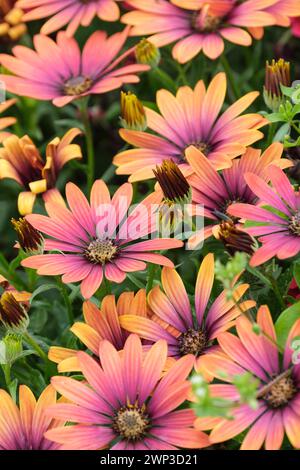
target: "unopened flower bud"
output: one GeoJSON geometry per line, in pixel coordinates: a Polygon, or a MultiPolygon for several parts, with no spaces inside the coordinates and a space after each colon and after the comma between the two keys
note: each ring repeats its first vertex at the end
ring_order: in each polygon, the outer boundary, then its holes
{"type": "Polygon", "coordinates": [[[166,202],[176,203],[181,204],[187,204],[191,202],[191,189],[189,184],[187,180],[178,166],[173,160],[164,160],[161,165],[156,167],[156,170],[153,170],[155,177],[159,184],[162,190],[166,202]]]}
{"type": "Polygon", "coordinates": [[[8,331],[19,334],[22,334],[26,331],[29,324],[29,319],[27,311],[23,303],[17,301],[15,297],[12,293],[7,291],[2,294],[0,301],[0,322],[8,331]]]}
{"type": "Polygon", "coordinates": [[[121,124],[124,128],[132,130],[144,131],[147,127],[147,122],[145,110],[140,100],[136,96],[136,95],[130,92],[126,93],[121,90],[121,119],[120,117],[121,124]]]}
{"type": "Polygon", "coordinates": [[[288,87],[292,86],[291,85],[290,70],[290,63],[285,61],[284,59],[280,59],[276,62],[273,58],[272,63],[266,62],[266,68],[265,81],[264,92],[263,94],[266,106],[274,112],[278,112],[280,105],[284,103],[284,97],[281,89],[281,85],[288,87]]]}
{"type": "Polygon", "coordinates": [[[44,239],[41,233],[37,230],[24,218],[20,218],[19,220],[12,219],[11,221],[14,228],[17,233],[18,237],[19,244],[21,248],[26,254],[31,255],[43,254],[44,244],[44,239]]]}
{"type": "Polygon", "coordinates": [[[23,352],[22,336],[12,333],[8,333],[3,339],[0,343],[0,363],[3,365],[8,365],[12,366],[13,364],[23,352]]]}
{"type": "Polygon", "coordinates": [[[185,214],[185,205],[190,204],[191,202],[191,188],[185,177],[178,166],[171,160],[164,160],[161,165],[156,167],[156,170],[153,170],[156,179],[163,193],[164,198],[159,209],[159,223],[164,237],[176,231],[176,229],[182,225],[183,218],[185,214]]]}
{"type": "Polygon", "coordinates": [[[161,57],[159,49],[152,43],[148,40],[144,38],[137,45],[135,51],[136,58],[137,62],[141,64],[145,64],[149,65],[154,68],[159,64],[161,57]]]}
{"type": "Polygon", "coordinates": [[[237,252],[243,252],[252,255],[254,252],[254,240],[250,235],[243,231],[239,230],[236,226],[233,221],[230,220],[226,221],[222,221],[219,226],[215,226],[213,232],[214,236],[221,241],[224,245],[229,254],[232,256],[237,252]]]}

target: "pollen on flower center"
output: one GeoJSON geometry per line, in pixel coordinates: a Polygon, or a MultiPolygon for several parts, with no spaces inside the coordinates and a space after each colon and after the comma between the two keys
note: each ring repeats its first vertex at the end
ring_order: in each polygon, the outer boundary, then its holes
{"type": "Polygon", "coordinates": [[[73,77],[68,80],[64,85],[64,92],[68,95],[72,96],[75,95],[79,95],[87,91],[91,88],[93,81],[89,77],[79,76],[77,77],[73,77]]]}
{"type": "Polygon", "coordinates": [[[247,202],[242,199],[238,197],[234,199],[230,199],[226,200],[220,204],[219,203],[219,207],[218,211],[216,208],[213,212],[221,221],[225,219],[226,221],[230,220],[234,223],[237,223],[240,219],[231,215],[227,213],[228,209],[228,207],[234,204],[245,202],[247,202]]]}
{"type": "Polygon", "coordinates": [[[264,399],[271,408],[278,408],[284,406],[294,397],[297,392],[297,389],[295,385],[294,380],[290,377],[284,377],[272,385],[268,392],[263,396],[264,399]]]}
{"type": "Polygon", "coordinates": [[[198,150],[204,154],[207,157],[212,150],[212,146],[208,143],[200,141],[195,141],[189,143],[184,150],[181,158],[182,162],[186,163],[185,150],[192,145],[193,146],[198,150]]]}
{"type": "Polygon", "coordinates": [[[114,244],[112,240],[108,239],[100,240],[102,239],[96,239],[91,242],[86,249],[84,253],[85,257],[92,263],[97,264],[103,264],[111,260],[116,254],[118,248],[114,244]]]}
{"type": "Polygon", "coordinates": [[[116,415],[113,422],[113,430],[117,433],[123,438],[129,441],[136,441],[144,437],[150,424],[150,419],[146,412],[145,406],[140,408],[136,405],[129,405],[126,407],[124,407],[119,410],[116,415]]]}
{"type": "Polygon", "coordinates": [[[293,216],[292,216],[290,220],[289,229],[292,234],[300,236],[300,212],[298,212],[293,216]]]}
{"type": "Polygon", "coordinates": [[[201,354],[207,345],[207,336],[204,330],[197,330],[190,328],[187,331],[181,334],[178,340],[178,345],[181,355],[192,354],[197,356],[201,354]]]}
{"type": "Polygon", "coordinates": [[[196,30],[200,32],[212,32],[217,30],[220,25],[221,21],[221,18],[215,16],[207,13],[205,14],[200,14],[196,12],[192,17],[192,27],[196,30]]]}
{"type": "Polygon", "coordinates": [[[210,151],[209,144],[205,142],[197,142],[192,144],[193,145],[200,151],[205,155],[207,155],[209,152],[210,151]]]}

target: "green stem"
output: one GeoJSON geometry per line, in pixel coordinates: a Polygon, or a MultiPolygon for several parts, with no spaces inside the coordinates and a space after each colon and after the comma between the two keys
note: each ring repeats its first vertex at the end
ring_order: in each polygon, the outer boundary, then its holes
{"type": "Polygon", "coordinates": [[[175,92],[176,90],[175,84],[172,78],[164,71],[158,67],[157,66],[154,70],[153,68],[153,75],[157,77],[161,82],[163,86],[172,91],[175,92]]]}
{"type": "Polygon", "coordinates": [[[255,268],[251,268],[250,266],[247,266],[246,270],[266,284],[271,289],[272,289],[278,301],[281,308],[281,309],[285,310],[286,307],[284,301],[282,297],[276,281],[273,277],[274,276],[268,276],[263,274],[255,268]]]}
{"type": "Polygon", "coordinates": [[[111,285],[107,278],[104,275],[104,282],[106,293],[106,295],[110,295],[111,293],[111,285]]]}
{"type": "Polygon", "coordinates": [[[90,191],[94,181],[95,169],[95,158],[94,151],[93,136],[92,129],[88,113],[88,101],[84,100],[81,104],[80,108],[82,119],[83,124],[85,129],[85,134],[87,149],[87,181],[88,191],[90,191]]]}
{"type": "Polygon", "coordinates": [[[153,264],[150,264],[149,267],[148,273],[148,277],[147,281],[146,290],[147,294],[149,293],[152,288],[155,276],[156,270],[157,265],[153,264]]]}
{"type": "Polygon", "coordinates": [[[221,57],[221,63],[226,74],[229,80],[230,85],[234,96],[235,100],[239,99],[240,95],[239,93],[239,89],[236,83],[232,70],[228,61],[224,54],[222,54],[221,57]]]}
{"type": "Polygon", "coordinates": [[[299,134],[300,134],[300,130],[292,120],[290,123],[290,124],[293,129],[299,134]]]}
{"type": "Polygon", "coordinates": [[[269,126],[268,132],[267,143],[266,148],[267,148],[272,144],[275,133],[276,127],[273,122],[269,126]]]}
{"type": "Polygon", "coordinates": [[[112,163],[102,175],[101,178],[104,182],[108,183],[113,177],[115,174],[115,170],[116,168],[112,163]]]}
{"type": "Polygon", "coordinates": [[[72,304],[66,287],[59,277],[57,277],[57,281],[59,289],[63,298],[66,308],[67,312],[68,320],[69,325],[72,326],[74,323],[74,317],[73,313],[72,304]]]}
{"type": "Polygon", "coordinates": [[[35,352],[36,350],[37,355],[46,362],[49,362],[48,357],[47,355],[34,339],[27,331],[26,333],[24,333],[23,337],[26,343],[28,343],[35,352]]]}
{"type": "Polygon", "coordinates": [[[38,278],[37,274],[35,270],[28,268],[30,269],[26,269],[26,271],[28,274],[28,278],[29,292],[33,292],[35,290],[35,286],[38,278]]]}
{"type": "Polygon", "coordinates": [[[189,85],[188,80],[186,74],[186,72],[183,66],[177,62],[176,61],[177,68],[179,75],[180,80],[181,78],[182,85],[189,85]]]}
{"type": "Polygon", "coordinates": [[[11,378],[11,368],[10,364],[3,364],[2,367],[4,375],[5,381],[6,386],[8,390],[10,390],[11,378]]]}
{"type": "Polygon", "coordinates": [[[277,281],[271,276],[270,275],[270,280],[272,287],[272,289],[278,301],[282,311],[286,309],[286,306],[283,299],[280,291],[278,285],[277,281]]]}

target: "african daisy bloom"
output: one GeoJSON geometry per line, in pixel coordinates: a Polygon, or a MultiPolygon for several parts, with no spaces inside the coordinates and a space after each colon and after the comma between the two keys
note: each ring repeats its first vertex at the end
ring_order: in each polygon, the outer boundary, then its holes
{"type": "MultiPolygon", "coordinates": [[[[121,326],[131,332],[137,334],[148,341],[155,342],[162,339],[168,341],[168,355],[177,358],[191,353],[201,364],[202,357],[214,348],[213,343],[219,333],[232,327],[241,310],[246,311],[254,306],[256,302],[248,301],[242,302],[239,309],[232,300],[227,300],[225,290],[219,295],[209,308],[208,306],[214,281],[214,254],[208,254],[204,259],[199,269],[195,289],[195,318],[193,317],[191,304],[183,282],[176,270],[164,267],[162,271],[162,284],[164,292],[157,286],[152,289],[148,296],[148,303],[153,315],[151,319],[139,316],[127,315],[120,317],[121,326]]],[[[239,301],[250,286],[247,284],[242,284],[235,289],[234,294],[235,303],[239,301]]]]}
{"type": "Polygon", "coordinates": [[[85,27],[90,25],[95,16],[98,16],[101,20],[113,22],[119,20],[120,11],[117,2],[121,0],[57,0],[52,1],[46,0],[18,0],[17,5],[21,8],[23,8],[26,12],[23,18],[24,21],[28,21],[37,20],[49,17],[51,18],[41,27],[41,33],[47,35],[61,29],[67,25],[66,34],[71,37],[76,31],[80,25],[85,27]]]}
{"type": "Polygon", "coordinates": [[[69,131],[61,138],[55,138],[47,145],[45,153],[46,156],[45,161],[37,148],[30,138],[26,135],[20,138],[15,135],[11,135],[3,141],[3,148],[0,149],[0,179],[9,178],[13,179],[19,183],[24,189],[19,195],[18,200],[18,208],[21,215],[25,215],[31,213],[38,193],[43,195],[44,200],[54,197],[58,198],[58,191],[55,186],[59,173],[65,164],[72,159],[78,159],[82,158],[80,146],[73,143],[73,139],[82,133],[79,129],[74,128],[69,131]]]}
{"type": "Polygon", "coordinates": [[[289,180],[282,170],[272,165],[269,169],[269,178],[273,187],[272,189],[263,179],[252,173],[246,173],[244,177],[249,187],[256,195],[259,199],[260,205],[269,205],[265,208],[242,203],[233,204],[228,209],[229,214],[259,223],[259,225],[245,228],[248,233],[254,236],[259,236],[259,241],[263,244],[252,257],[250,261],[250,266],[257,266],[276,256],[280,259],[286,259],[297,255],[300,251],[300,196],[299,191],[295,191],[289,180]]]}
{"type": "Polygon", "coordinates": [[[160,378],[167,358],[167,342],[159,341],[144,355],[140,339],[135,335],[130,335],[125,344],[122,357],[110,342],[105,340],[100,345],[99,355],[101,359],[101,365],[84,352],[78,352],[78,359],[84,376],[89,386],[68,377],[53,377],[51,383],[58,392],[73,403],[58,404],[47,409],[50,416],[79,424],[52,429],[46,432],[45,437],[62,445],[62,449],[96,450],[106,448],[114,450],[174,450],[180,448],[202,448],[209,444],[208,435],[193,428],[195,417],[192,409],[177,409],[187,398],[190,385],[187,379],[193,365],[193,356],[188,356],[175,363],[165,376],[160,378]]]}
{"type": "Polygon", "coordinates": [[[217,337],[221,350],[207,355],[205,359],[205,369],[223,383],[209,385],[212,396],[225,397],[234,401],[239,400],[239,394],[232,382],[234,376],[244,374],[250,371],[255,378],[259,380],[258,398],[258,408],[254,409],[245,404],[235,407],[231,413],[234,419],[230,420],[222,418],[198,418],[195,423],[195,427],[200,430],[212,429],[210,436],[210,442],[215,443],[226,441],[246,431],[241,447],[242,450],[259,450],[264,444],[265,450],[277,450],[281,448],[285,433],[294,448],[300,448],[300,437],[299,433],[300,419],[299,411],[300,389],[300,366],[293,363],[292,339],[300,335],[300,320],[297,320],[291,329],[282,356],[278,351],[276,334],[271,315],[267,306],[261,306],[258,312],[257,322],[263,332],[259,335],[253,332],[253,325],[246,317],[240,317],[236,323],[238,337],[228,332],[222,333],[217,337]]]}
{"type": "MultiPolygon", "coordinates": [[[[275,21],[274,24],[284,27],[289,27],[292,23],[294,18],[300,16],[300,5],[298,0],[277,0],[265,8],[265,11],[273,16],[275,21]]],[[[259,27],[255,27],[253,28],[249,28],[249,30],[253,36],[257,39],[262,39],[264,32],[263,28],[259,27]]]]}
{"type": "Polygon", "coordinates": [[[52,100],[54,105],[61,107],[79,98],[93,94],[100,94],[119,88],[125,83],[136,83],[140,80],[136,74],[150,69],[148,65],[138,64],[120,65],[127,57],[133,53],[134,47],[119,55],[119,53],[123,47],[127,38],[129,30],[127,27],[124,31],[108,37],[104,31],[95,31],[86,42],[82,52],[81,52],[78,44],[74,38],[68,38],[65,32],[58,32],[56,42],[45,35],[35,35],[33,40],[36,51],[23,46],[15,46],[13,50],[14,56],[0,54],[0,63],[15,76],[0,74],[0,79],[5,83],[7,90],[21,96],[27,96],[41,100],[52,100]]]}
{"type": "MultiPolygon", "coordinates": [[[[16,118],[12,117],[0,117],[0,144],[6,138],[10,135],[10,133],[5,131],[4,130],[8,127],[16,123],[16,118]]],[[[16,103],[16,99],[11,99],[0,103],[0,115],[14,104],[16,103]]]]}
{"type": "Polygon", "coordinates": [[[271,25],[275,23],[274,15],[265,12],[266,7],[274,4],[279,0],[250,0],[243,2],[232,0],[203,0],[194,1],[174,0],[170,2],[163,0],[129,0],[126,2],[136,9],[122,16],[122,22],[132,26],[131,35],[151,35],[149,40],[159,47],[176,42],[172,52],[174,59],[181,63],[185,63],[192,59],[202,51],[209,59],[215,59],[223,53],[224,47],[224,39],[235,44],[246,46],[251,45],[252,41],[251,35],[244,29],[250,27],[262,27],[271,25]]]}
{"type": "Polygon", "coordinates": [[[136,147],[136,148],[124,151],[115,156],[113,161],[117,167],[116,174],[131,175],[129,181],[133,182],[154,177],[153,170],[165,160],[172,160],[185,170],[189,169],[185,156],[185,149],[191,145],[201,150],[217,170],[232,166],[232,159],[244,153],[247,147],[263,137],[262,133],[257,130],[268,122],[258,114],[247,114],[240,116],[243,111],[249,107],[259,94],[255,92],[250,92],[231,106],[220,116],[219,115],[224,103],[227,85],[226,76],[223,72],[215,76],[206,90],[203,80],[197,83],[194,90],[187,86],[180,87],[177,92],[176,97],[164,89],[157,91],[157,104],[160,114],[145,106],[148,128],[156,134],[125,129],[120,129],[120,134],[124,141],[136,147]]]}
{"type": "Polygon", "coordinates": [[[61,447],[44,437],[44,433],[54,425],[56,426],[60,423],[52,419],[45,413],[45,409],[56,403],[56,393],[53,387],[50,385],[43,391],[38,400],[36,400],[31,390],[26,385],[21,385],[19,389],[19,408],[15,403],[9,394],[5,391],[0,389],[0,450],[55,450],[61,447]]]}
{"type": "MultiPolygon", "coordinates": [[[[146,293],[144,289],[140,289],[135,295],[134,292],[123,292],[119,297],[117,302],[114,295],[108,295],[104,297],[99,308],[92,301],[85,301],[83,304],[83,310],[84,322],[76,322],[69,330],[92,352],[94,356],[98,356],[100,343],[105,339],[111,342],[117,350],[123,350],[128,334],[121,326],[119,319],[121,315],[129,314],[147,317],[146,293]]],[[[57,363],[59,372],[67,372],[81,370],[77,358],[77,350],[54,346],[49,348],[49,359],[57,363]]]]}
{"type": "Polygon", "coordinates": [[[90,204],[79,188],[71,182],[66,185],[66,197],[70,209],[51,201],[45,204],[49,217],[32,213],[26,218],[34,227],[52,238],[45,240],[45,250],[52,251],[59,251],[59,254],[45,254],[30,257],[22,261],[23,266],[37,269],[38,274],[51,275],[63,274],[62,281],[66,283],[81,281],[81,293],[86,298],[90,298],[100,286],[104,277],[110,281],[121,283],[125,280],[127,272],[140,271],[146,269],[146,262],[173,267],[173,263],[166,257],[157,253],[149,253],[150,251],[177,248],[184,244],[179,240],[167,238],[155,238],[139,241],[156,231],[156,219],[155,215],[160,199],[155,192],[146,198],[127,215],[133,196],[132,185],[128,183],[122,184],[111,199],[107,185],[101,180],[97,180],[92,187],[90,199],[90,204]]]}
{"type": "MultiPolygon", "coordinates": [[[[191,236],[189,243],[189,248],[195,248],[202,243],[204,239],[214,235],[218,238],[221,221],[230,221],[228,211],[228,207],[235,202],[242,202],[253,205],[257,204],[258,198],[246,182],[244,175],[249,171],[257,175],[265,181],[269,181],[269,174],[267,170],[271,164],[284,169],[292,164],[286,159],[282,158],[283,150],[283,145],[279,143],[273,143],[262,155],[260,150],[248,148],[245,154],[239,159],[233,160],[231,168],[224,169],[222,174],[218,173],[210,162],[200,151],[193,147],[186,149],[186,157],[188,161],[195,173],[189,178],[189,182],[192,188],[192,201],[197,205],[204,205],[204,215],[210,222],[202,229],[191,236]]],[[[233,217],[233,222],[238,222],[233,217]]],[[[195,212],[197,212],[197,206],[195,206],[195,212]]]]}

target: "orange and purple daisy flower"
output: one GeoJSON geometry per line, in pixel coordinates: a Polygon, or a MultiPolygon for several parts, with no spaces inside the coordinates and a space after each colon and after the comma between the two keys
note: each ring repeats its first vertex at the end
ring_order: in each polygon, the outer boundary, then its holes
{"type": "MultiPolygon", "coordinates": [[[[16,118],[12,117],[3,117],[1,118],[0,119],[0,143],[2,143],[4,139],[8,137],[10,134],[9,132],[5,131],[6,128],[16,123],[16,118]]],[[[15,99],[11,99],[0,103],[0,114],[2,113],[12,106],[16,101],[15,99]]]]}
{"type": "Polygon", "coordinates": [[[100,286],[104,277],[110,281],[121,283],[125,280],[127,272],[132,272],[145,270],[148,262],[170,267],[174,267],[173,263],[163,255],[149,252],[156,250],[163,250],[181,247],[183,243],[179,240],[168,238],[156,238],[141,240],[151,234],[155,234],[157,227],[155,214],[161,197],[154,193],[146,198],[127,216],[133,196],[132,184],[124,183],[116,192],[112,199],[105,183],[101,180],[97,180],[92,187],[90,199],[90,205],[80,189],[74,183],[68,183],[66,187],[66,197],[70,209],[51,201],[45,204],[49,216],[34,214],[25,217],[33,227],[51,237],[45,240],[45,250],[51,251],[56,250],[58,254],[47,254],[32,256],[22,261],[23,266],[36,269],[39,275],[54,275],[63,274],[62,281],[66,283],[81,281],[81,293],[86,298],[90,298],[100,286]]]}
{"type": "Polygon", "coordinates": [[[20,0],[16,3],[19,7],[26,11],[22,21],[27,21],[37,20],[49,17],[51,18],[41,27],[41,33],[47,35],[61,29],[67,25],[66,33],[70,36],[74,35],[79,26],[89,26],[96,16],[105,21],[113,22],[119,20],[120,11],[117,2],[121,0],[58,0],[20,0]]]}
{"type": "Polygon", "coordinates": [[[61,139],[57,137],[50,142],[46,148],[46,159],[44,161],[39,151],[29,136],[26,135],[21,138],[15,135],[11,135],[3,141],[3,146],[0,150],[0,179],[11,178],[21,185],[25,189],[19,194],[18,201],[18,208],[21,215],[30,214],[33,210],[34,203],[38,194],[42,194],[45,201],[51,198],[59,199],[59,193],[55,186],[59,173],[66,163],[74,159],[81,159],[82,155],[81,150],[79,145],[73,143],[73,140],[82,133],[78,128],[72,128],[61,139]]]}
{"type": "Polygon", "coordinates": [[[100,346],[101,366],[85,352],[78,352],[78,359],[84,376],[89,386],[68,377],[53,377],[51,382],[54,388],[63,396],[74,403],[58,404],[48,409],[49,416],[79,424],[49,430],[45,435],[49,439],[62,445],[62,449],[94,450],[108,448],[115,450],[174,450],[179,448],[202,448],[209,445],[208,435],[193,428],[195,417],[192,409],[177,409],[188,397],[190,383],[186,380],[193,366],[193,356],[187,356],[176,362],[162,379],[162,374],[167,358],[167,342],[159,341],[144,355],[140,339],[135,335],[130,335],[125,344],[122,357],[109,341],[103,341],[100,346]]]}
{"type": "Polygon", "coordinates": [[[176,97],[164,89],[157,91],[157,105],[161,114],[145,107],[147,121],[149,130],[157,134],[126,129],[120,129],[120,135],[125,141],[137,148],[123,151],[114,157],[114,163],[117,167],[116,174],[131,175],[128,181],[136,181],[154,177],[153,170],[165,160],[171,159],[183,169],[189,169],[185,156],[185,149],[191,145],[201,150],[217,170],[232,166],[232,159],[244,153],[247,147],[263,137],[262,133],[257,130],[268,122],[258,114],[247,114],[240,116],[252,103],[258,96],[258,92],[250,92],[231,106],[220,116],[219,115],[224,103],[227,87],[226,74],[220,73],[213,78],[207,90],[202,80],[197,83],[194,90],[187,86],[179,88],[176,97]]]}
{"type": "Polygon", "coordinates": [[[275,165],[281,168],[285,168],[292,165],[289,160],[282,158],[283,150],[283,145],[279,143],[274,143],[263,152],[253,148],[248,148],[245,154],[239,159],[233,160],[231,168],[224,169],[222,174],[218,173],[210,162],[200,151],[193,147],[186,149],[186,156],[187,160],[193,169],[195,173],[189,177],[189,183],[192,188],[192,201],[196,204],[195,208],[199,205],[204,206],[204,216],[212,221],[201,230],[194,234],[189,240],[189,247],[194,249],[207,238],[213,235],[217,236],[221,221],[230,219],[227,209],[230,205],[237,202],[255,205],[259,199],[247,184],[244,174],[250,171],[260,177],[265,181],[269,181],[268,169],[270,165],[275,165]]]}
{"type": "MultiPolygon", "coordinates": [[[[108,295],[104,297],[99,308],[92,301],[85,301],[83,304],[83,310],[84,322],[76,322],[69,330],[91,351],[93,355],[98,356],[100,343],[104,340],[110,341],[117,350],[122,350],[124,346],[129,333],[122,328],[119,320],[121,315],[129,314],[143,317],[147,317],[147,312],[146,293],[145,289],[140,289],[135,295],[134,292],[123,292],[119,297],[117,301],[114,295],[108,295]]],[[[67,372],[80,370],[79,363],[77,359],[77,350],[62,347],[52,346],[49,350],[49,359],[58,364],[58,372],[67,372]]]]}
{"type": "Polygon", "coordinates": [[[104,31],[95,31],[86,42],[82,54],[75,38],[68,38],[65,32],[58,32],[56,42],[45,35],[35,35],[33,40],[36,51],[34,51],[24,46],[18,45],[13,48],[14,56],[6,54],[0,54],[0,63],[14,75],[1,74],[0,78],[6,86],[7,90],[20,96],[26,96],[41,100],[52,100],[54,105],[61,107],[79,98],[93,94],[100,94],[119,88],[125,83],[135,83],[140,81],[136,73],[149,70],[149,65],[131,63],[119,66],[122,61],[132,54],[134,47],[119,55],[119,53],[123,47],[130,29],[126,28],[123,32],[116,33],[108,38],[104,31]]]}
{"type": "Polygon", "coordinates": [[[63,422],[54,420],[44,412],[50,406],[56,404],[56,392],[51,385],[45,388],[37,401],[31,391],[26,385],[21,385],[19,389],[19,408],[15,403],[9,394],[5,391],[0,389],[0,450],[57,450],[60,446],[52,441],[44,437],[45,432],[55,426],[62,425],[63,422]]]}
{"type": "Polygon", "coordinates": [[[261,205],[267,205],[267,208],[241,203],[234,204],[228,207],[228,212],[233,216],[256,222],[258,225],[244,228],[248,233],[254,236],[260,236],[259,240],[263,245],[255,252],[250,261],[251,266],[257,266],[276,256],[280,259],[286,259],[297,255],[300,251],[300,194],[293,187],[285,173],[278,167],[271,165],[268,170],[269,174],[269,178],[273,186],[273,189],[260,177],[252,173],[248,173],[244,175],[247,184],[253,192],[259,199],[261,205]]]}
{"type": "Polygon", "coordinates": [[[163,0],[128,0],[127,2],[134,10],[123,15],[122,22],[132,26],[131,35],[151,35],[149,40],[159,47],[176,42],[173,48],[173,56],[179,63],[185,63],[192,59],[202,51],[210,59],[217,59],[224,52],[224,39],[235,44],[246,46],[250,46],[252,42],[251,36],[245,29],[251,27],[262,27],[275,24],[276,20],[272,13],[267,12],[266,8],[279,2],[276,0],[250,0],[241,2],[234,0],[197,0],[193,1],[179,0],[174,0],[170,2],[163,0]]]}
{"type": "MultiPolygon", "coordinates": [[[[294,21],[297,20],[297,17],[300,16],[300,4],[298,0],[277,0],[265,8],[265,11],[273,16],[275,20],[274,24],[278,26],[285,27],[293,26],[294,21]]],[[[261,27],[256,27],[252,28],[249,28],[249,32],[257,39],[261,39],[264,33],[264,29],[261,27]]]]}
{"type": "Polygon", "coordinates": [[[226,441],[246,431],[241,447],[244,450],[259,450],[264,444],[265,450],[280,450],[285,434],[294,448],[300,448],[300,437],[299,433],[300,421],[299,409],[300,395],[300,364],[293,364],[293,357],[292,340],[300,335],[300,320],[296,321],[291,329],[281,358],[278,350],[276,333],[268,306],[261,306],[258,312],[257,321],[262,333],[258,336],[253,330],[253,324],[245,317],[240,317],[236,323],[238,337],[228,332],[222,333],[217,337],[221,350],[207,355],[205,359],[205,369],[220,381],[228,383],[220,383],[208,385],[212,396],[225,398],[235,401],[239,401],[239,393],[232,383],[234,376],[242,375],[250,371],[259,382],[258,397],[258,407],[254,409],[246,404],[237,405],[231,413],[233,417],[232,421],[222,418],[198,418],[195,423],[195,427],[200,430],[212,429],[210,436],[211,444],[226,441]]]}
{"type": "Polygon", "coordinates": [[[214,281],[214,254],[208,254],[204,259],[200,267],[195,288],[195,319],[193,316],[192,309],[184,283],[175,269],[163,268],[162,273],[162,284],[164,291],[163,293],[158,285],[150,291],[148,298],[149,307],[152,312],[152,319],[139,316],[127,315],[120,317],[120,323],[123,328],[149,341],[154,342],[162,339],[167,341],[169,356],[178,358],[187,354],[191,354],[201,362],[202,355],[208,353],[213,347],[213,342],[220,332],[227,330],[233,326],[236,318],[240,315],[241,311],[245,311],[255,306],[255,302],[249,301],[242,302],[239,307],[235,306],[250,286],[246,284],[240,284],[234,291],[235,302],[226,298],[226,291],[222,292],[208,308],[214,281]]]}

